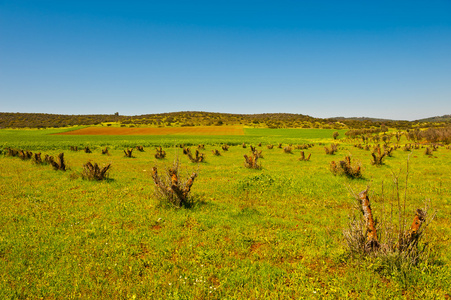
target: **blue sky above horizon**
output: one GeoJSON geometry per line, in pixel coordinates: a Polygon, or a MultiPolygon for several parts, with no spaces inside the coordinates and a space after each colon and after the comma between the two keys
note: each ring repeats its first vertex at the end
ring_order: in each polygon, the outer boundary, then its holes
{"type": "Polygon", "coordinates": [[[321,118],[338,116],[353,117],[373,117],[412,120],[451,113],[451,1],[288,1],[82,1],[0,1],[0,111],[70,114],[111,114],[116,112],[127,115],[181,111],[202,111],[232,113],[299,113],[321,118]]]}

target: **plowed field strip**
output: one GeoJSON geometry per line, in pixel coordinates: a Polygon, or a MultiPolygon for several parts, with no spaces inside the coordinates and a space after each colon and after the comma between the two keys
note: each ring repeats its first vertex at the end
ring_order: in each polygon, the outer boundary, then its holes
{"type": "Polygon", "coordinates": [[[77,130],[62,133],[58,133],[58,135],[244,135],[244,131],[242,126],[203,126],[201,127],[180,127],[158,128],[135,128],[113,127],[89,127],[77,130]]]}

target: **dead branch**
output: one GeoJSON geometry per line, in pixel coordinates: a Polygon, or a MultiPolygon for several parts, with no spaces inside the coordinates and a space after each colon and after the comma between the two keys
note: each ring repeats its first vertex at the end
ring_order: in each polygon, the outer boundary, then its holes
{"type": "Polygon", "coordinates": [[[359,198],[361,202],[362,210],[366,226],[366,238],[365,251],[369,252],[378,249],[380,245],[377,238],[376,226],[374,221],[368,195],[369,188],[359,193],[359,198]]]}

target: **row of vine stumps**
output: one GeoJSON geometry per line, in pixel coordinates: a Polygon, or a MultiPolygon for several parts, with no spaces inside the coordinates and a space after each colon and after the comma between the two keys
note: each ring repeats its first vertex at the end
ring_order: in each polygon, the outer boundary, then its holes
{"type": "MultiPolygon", "coordinates": [[[[401,267],[407,265],[408,267],[416,265],[428,255],[428,250],[426,246],[419,246],[428,225],[435,217],[435,213],[429,213],[429,205],[416,210],[410,227],[405,227],[405,216],[400,214],[397,224],[384,220],[384,224],[376,222],[370,205],[369,188],[355,196],[360,213],[351,217],[349,224],[343,233],[350,253],[362,257],[375,257],[386,260],[391,264],[401,267]]],[[[198,175],[195,171],[185,179],[181,178],[179,171],[179,162],[177,158],[171,166],[166,168],[160,173],[156,165],[152,169],[152,177],[154,184],[156,197],[163,204],[179,208],[190,208],[194,203],[190,195],[191,189],[198,175]]],[[[43,160],[40,153],[33,153],[29,151],[7,148],[5,154],[12,157],[18,157],[24,160],[31,160],[37,164],[49,164],[56,170],[67,171],[63,153],[59,154],[56,159],[46,154],[43,160]]],[[[337,162],[333,161],[329,164],[331,172],[336,175],[344,175],[350,178],[362,178],[361,166],[351,162],[351,156],[346,156],[344,160],[337,162]]],[[[96,163],[87,162],[83,167],[82,175],[84,179],[100,181],[107,178],[112,164],[101,167],[96,163]]],[[[260,160],[263,156],[262,151],[250,145],[250,155],[244,154],[246,168],[261,169],[260,160]]],[[[400,147],[386,147],[377,145],[373,148],[371,164],[381,165],[384,158],[400,147]]],[[[197,163],[205,162],[205,155],[199,151],[205,148],[200,144],[194,152],[188,147],[181,146],[183,152],[192,162],[197,163]]],[[[339,144],[333,144],[329,147],[325,147],[326,154],[332,155],[339,151],[339,144]]],[[[158,147],[154,158],[161,159],[165,158],[166,154],[162,147],[158,147]]],[[[300,161],[308,161],[312,155],[306,156],[302,150],[300,161]]],[[[132,156],[133,148],[123,150],[127,158],[132,156]]],[[[292,145],[283,148],[284,153],[292,154],[292,145]]],[[[227,144],[220,146],[225,153],[230,148],[227,144]]],[[[307,149],[314,145],[303,145],[295,149],[307,149]]],[[[102,149],[102,154],[109,154],[107,148],[102,149]]],[[[145,148],[141,147],[136,150],[143,152],[145,148]]],[[[273,145],[268,145],[267,149],[273,149],[273,145]]],[[[216,148],[213,153],[219,153],[216,148]]],[[[248,147],[244,143],[243,148],[248,147]]],[[[401,211],[401,205],[397,208],[401,211]]],[[[280,143],[278,148],[282,148],[280,143]]]]}

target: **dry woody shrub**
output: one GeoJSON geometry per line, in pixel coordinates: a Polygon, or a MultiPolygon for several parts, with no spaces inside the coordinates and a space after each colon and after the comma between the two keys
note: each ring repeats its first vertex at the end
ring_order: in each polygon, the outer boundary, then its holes
{"type": "Polygon", "coordinates": [[[325,152],[326,154],[330,155],[334,155],[338,150],[338,144],[336,144],[332,143],[330,147],[331,148],[325,147],[324,146],[325,152]]]}
{"type": "Polygon", "coordinates": [[[128,149],[128,148],[124,150],[125,157],[129,157],[130,158],[134,156],[132,156],[133,150],[133,148],[128,149]]]}
{"type": "Polygon", "coordinates": [[[313,146],[310,144],[303,144],[301,145],[296,145],[294,148],[297,150],[305,150],[310,148],[311,147],[313,146]]]}
{"type": "Polygon", "coordinates": [[[306,158],[304,151],[302,151],[300,152],[301,156],[299,159],[301,161],[309,161],[311,156],[311,154],[310,152],[306,158]]]}
{"type": "Polygon", "coordinates": [[[391,147],[384,145],[384,149],[386,156],[391,157],[393,156],[393,152],[395,149],[395,147],[391,147]]]}
{"type": "Polygon", "coordinates": [[[156,152],[155,157],[157,159],[164,159],[166,155],[166,152],[162,149],[161,145],[160,147],[156,148],[156,152]]]}
{"type": "Polygon", "coordinates": [[[32,158],[33,154],[31,151],[21,150],[19,150],[18,156],[23,160],[28,160],[32,158]]]}
{"type": "Polygon", "coordinates": [[[43,162],[41,157],[41,153],[34,153],[33,158],[33,162],[37,164],[42,164],[43,162]]]}
{"type": "Polygon", "coordinates": [[[283,148],[284,153],[291,154],[292,154],[292,147],[291,146],[287,146],[283,148]]]}
{"type": "Polygon", "coordinates": [[[431,148],[427,147],[426,146],[424,153],[424,155],[431,156],[433,155],[432,150],[431,148]]]}
{"type": "Polygon", "coordinates": [[[176,206],[174,207],[190,206],[192,203],[189,196],[192,186],[196,177],[197,177],[197,173],[193,172],[188,178],[187,180],[182,181],[179,177],[179,164],[177,160],[176,160],[171,168],[167,169],[165,176],[161,177],[158,173],[157,167],[153,167],[152,176],[153,180],[155,184],[155,190],[157,198],[162,202],[176,206]]]}
{"type": "Polygon", "coordinates": [[[402,147],[403,151],[411,151],[412,149],[412,148],[411,144],[405,144],[403,148],[402,147]]]}
{"type": "Polygon", "coordinates": [[[194,156],[193,154],[192,154],[190,149],[185,147],[183,153],[187,155],[191,162],[196,163],[206,162],[205,161],[205,157],[203,153],[201,153],[196,149],[194,156]]]}
{"type": "Polygon", "coordinates": [[[387,152],[382,152],[381,148],[378,144],[374,149],[374,150],[371,154],[372,158],[371,159],[371,164],[374,165],[382,165],[383,163],[383,159],[387,154],[387,152]]]}
{"type": "Polygon", "coordinates": [[[352,165],[350,156],[346,156],[344,160],[342,161],[337,162],[333,161],[330,163],[330,168],[331,172],[335,175],[344,175],[350,178],[360,178],[362,177],[361,170],[361,165],[357,164],[352,165]]]}
{"type": "Polygon", "coordinates": [[[19,152],[18,150],[10,148],[7,148],[7,155],[10,156],[14,157],[18,156],[19,152]]]}
{"type": "Polygon", "coordinates": [[[259,158],[263,158],[262,150],[258,150],[255,146],[254,148],[251,144],[250,149],[251,147],[251,153],[252,151],[253,155],[259,158]]]}
{"type": "Polygon", "coordinates": [[[261,169],[261,164],[260,164],[258,155],[255,154],[257,153],[251,153],[251,155],[249,156],[245,154],[244,157],[245,161],[244,163],[246,168],[257,169],[261,169]]]}
{"type": "Polygon", "coordinates": [[[447,125],[446,127],[440,128],[429,128],[426,130],[419,133],[422,139],[424,139],[428,142],[432,143],[436,143],[441,142],[447,144],[451,143],[451,126],[447,125]]]}
{"type": "Polygon", "coordinates": [[[92,164],[91,162],[87,162],[87,163],[83,165],[82,177],[83,179],[92,180],[96,180],[98,181],[106,179],[108,176],[108,172],[111,167],[111,163],[101,168],[99,167],[97,163],[92,164]]]}
{"type": "Polygon", "coordinates": [[[56,170],[66,171],[66,166],[64,158],[64,153],[60,153],[57,158],[57,161],[51,156],[46,155],[45,157],[45,161],[48,163],[56,170]]]}
{"type": "MultiPolygon", "coordinates": [[[[426,228],[435,215],[429,216],[427,204],[424,209],[417,209],[413,215],[411,226],[407,228],[405,220],[399,215],[398,225],[387,218],[377,223],[372,210],[369,195],[369,187],[356,197],[358,210],[361,212],[360,217],[352,216],[347,228],[343,233],[349,251],[354,255],[369,255],[377,257],[384,257],[394,261],[391,263],[400,265],[401,262],[405,262],[409,265],[416,265],[428,249],[424,247],[420,249],[419,242],[423,237],[426,228]]],[[[397,209],[401,210],[400,205],[397,209]]]]}

